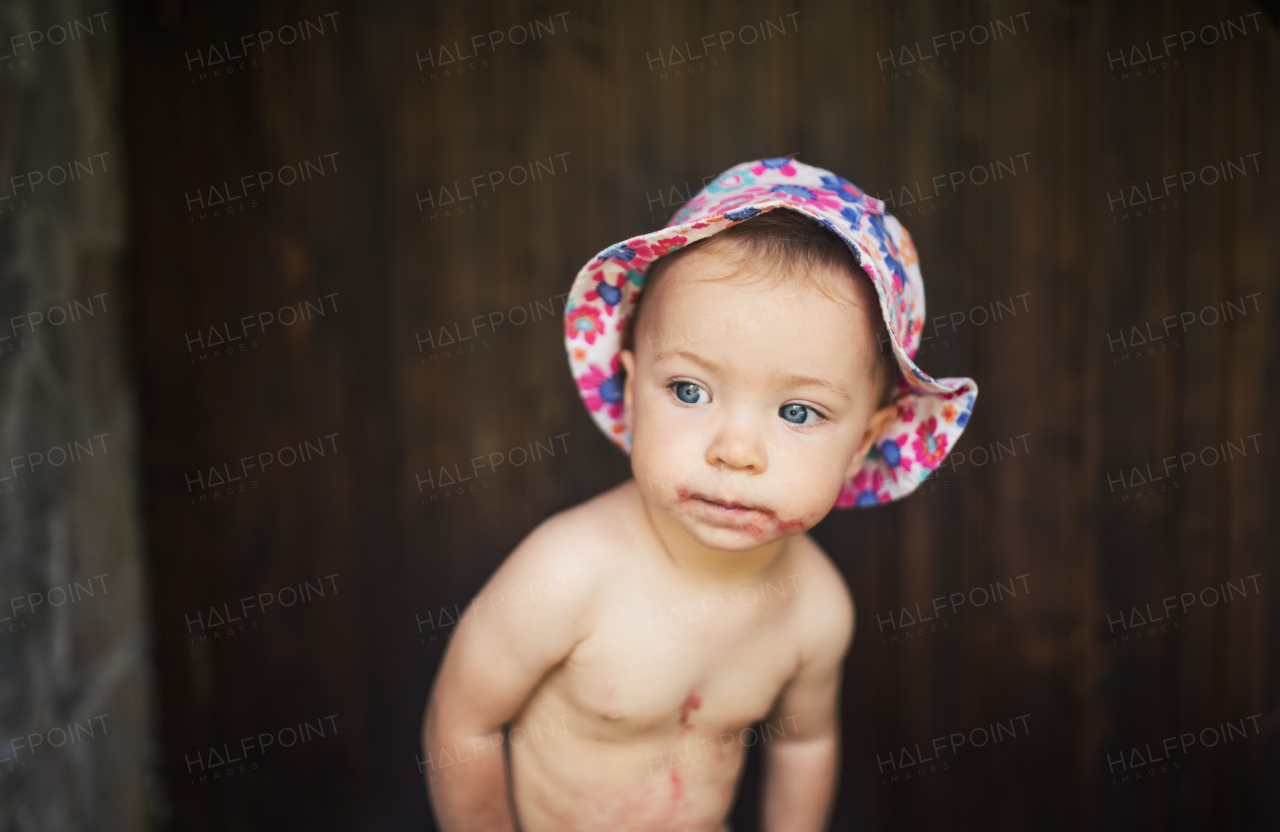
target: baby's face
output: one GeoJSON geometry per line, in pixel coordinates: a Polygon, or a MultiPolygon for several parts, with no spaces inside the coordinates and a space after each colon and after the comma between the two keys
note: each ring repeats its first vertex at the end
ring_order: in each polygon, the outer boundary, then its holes
{"type": "Polygon", "coordinates": [[[650,503],[702,545],[719,550],[747,551],[812,527],[832,509],[844,480],[855,472],[877,431],[894,409],[878,410],[872,359],[875,343],[866,314],[846,275],[822,282],[835,301],[818,291],[812,279],[757,280],[749,271],[726,281],[707,280],[730,273],[736,264],[716,254],[698,251],[678,260],[647,293],[632,352],[621,353],[626,375],[624,395],[632,437],[631,464],[637,482],[650,503]]]}

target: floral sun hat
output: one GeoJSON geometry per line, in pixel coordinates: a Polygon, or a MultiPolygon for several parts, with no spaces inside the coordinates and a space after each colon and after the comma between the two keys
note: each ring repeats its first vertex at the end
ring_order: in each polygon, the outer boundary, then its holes
{"type": "Polygon", "coordinates": [[[653,262],[663,255],[772,209],[787,208],[811,217],[843,239],[874,284],[900,372],[895,393],[896,419],[876,438],[860,469],[843,484],[836,507],[871,506],[909,495],[951,452],[968,422],[978,392],[974,380],[967,378],[932,379],[911,360],[919,347],[925,312],[924,288],[916,251],[909,234],[893,216],[884,213],[884,202],[868,196],[850,182],[827,171],[782,156],[734,166],[714,180],[673,215],[665,228],[612,245],[591,259],[577,275],[566,302],[565,335],[571,371],[594,421],[615,444],[628,453],[631,440],[624,423],[623,374],[619,359],[622,338],[653,262]]]}

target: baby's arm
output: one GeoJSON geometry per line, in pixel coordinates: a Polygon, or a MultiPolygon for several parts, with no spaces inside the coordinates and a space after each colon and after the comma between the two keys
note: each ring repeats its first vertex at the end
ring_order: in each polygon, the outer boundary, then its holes
{"type": "Polygon", "coordinates": [[[822,555],[824,570],[808,570],[798,592],[811,595],[800,603],[803,611],[801,664],[796,674],[783,690],[768,720],[784,728],[784,735],[764,744],[763,831],[772,832],[779,830],[815,832],[825,829],[831,812],[840,761],[839,698],[843,660],[853,636],[854,614],[853,602],[839,574],[822,555]]]}
{"type": "Polygon", "coordinates": [[[521,543],[480,591],[455,630],[436,679],[423,722],[423,742],[434,777],[428,785],[439,826],[447,832],[478,830],[508,832],[515,829],[509,797],[510,780],[503,742],[504,726],[516,715],[547,672],[568,655],[574,645],[588,634],[592,578],[589,563],[573,553],[583,551],[580,532],[572,537],[571,523],[562,515],[548,520],[521,543]],[[515,605],[505,599],[525,597],[534,585],[551,588],[532,602],[515,605]],[[446,752],[455,764],[441,769],[446,752]]]}

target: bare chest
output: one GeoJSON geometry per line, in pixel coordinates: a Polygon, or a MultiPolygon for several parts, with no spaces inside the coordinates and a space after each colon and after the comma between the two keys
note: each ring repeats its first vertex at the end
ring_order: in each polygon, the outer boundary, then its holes
{"type": "Polygon", "coordinates": [[[622,596],[602,614],[592,635],[577,646],[555,680],[561,694],[600,738],[699,735],[736,731],[766,716],[783,686],[797,668],[797,647],[783,607],[755,611],[698,598],[656,596],[638,592],[622,596]]]}

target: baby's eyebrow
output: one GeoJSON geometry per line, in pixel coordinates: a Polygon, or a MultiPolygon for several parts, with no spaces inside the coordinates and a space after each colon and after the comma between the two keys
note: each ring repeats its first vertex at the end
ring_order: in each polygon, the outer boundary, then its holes
{"type": "Polygon", "coordinates": [[[673,359],[682,359],[687,360],[711,372],[717,372],[721,369],[720,366],[692,352],[685,350],[665,350],[654,356],[653,363],[659,363],[673,359]]]}
{"type": "MultiPolygon", "coordinates": [[[[777,377],[778,383],[786,387],[816,386],[826,390],[846,401],[851,399],[850,394],[842,387],[823,378],[793,374],[786,374],[777,377]]],[[[688,350],[664,350],[656,355],[653,360],[655,364],[674,359],[684,359],[714,373],[721,370],[721,366],[688,350]]]]}
{"type": "Polygon", "coordinates": [[[825,379],[814,377],[789,374],[778,378],[779,382],[786,387],[815,386],[823,388],[847,401],[851,398],[849,393],[843,388],[825,379]]]}

